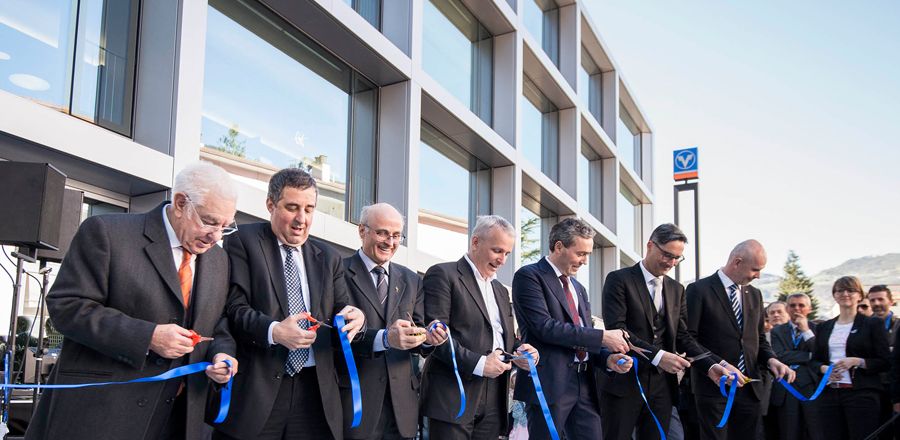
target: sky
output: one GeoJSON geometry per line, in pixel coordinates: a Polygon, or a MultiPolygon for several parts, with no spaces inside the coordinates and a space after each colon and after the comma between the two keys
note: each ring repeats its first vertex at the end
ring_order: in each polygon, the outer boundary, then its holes
{"type": "Polygon", "coordinates": [[[797,252],[805,272],[812,275],[852,258],[900,251],[900,195],[900,141],[896,133],[900,120],[900,2],[885,0],[857,2],[835,1],[751,2],[586,0],[587,10],[618,68],[654,129],[654,170],[656,206],[654,224],[673,220],[672,150],[693,146],[699,147],[701,277],[723,265],[732,246],[745,239],[756,238],[767,248],[769,260],[766,272],[780,275],[789,248],[797,252]]]}

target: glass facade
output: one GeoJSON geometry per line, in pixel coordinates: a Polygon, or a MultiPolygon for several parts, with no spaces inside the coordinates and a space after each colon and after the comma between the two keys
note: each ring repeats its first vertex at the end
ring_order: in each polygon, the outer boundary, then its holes
{"type": "Polygon", "coordinates": [[[638,176],[642,176],[641,151],[641,141],[640,130],[629,113],[624,107],[620,105],[619,118],[617,124],[617,139],[616,143],[619,151],[620,159],[627,167],[632,169],[636,172],[638,176]]]}
{"type": "Polygon", "coordinates": [[[527,30],[541,46],[545,53],[555,65],[559,66],[559,10],[555,5],[554,0],[522,0],[524,12],[523,21],[527,30]]]}
{"type": "Polygon", "coordinates": [[[554,212],[542,205],[534,198],[527,194],[522,195],[522,206],[520,212],[520,250],[522,258],[522,264],[527,264],[535,262],[550,251],[548,242],[550,229],[558,222],[558,215],[554,212]]]}
{"type": "Polygon", "coordinates": [[[343,0],[346,4],[352,8],[374,27],[379,29],[381,28],[382,0],[343,0]]]}
{"type": "Polygon", "coordinates": [[[488,125],[492,124],[493,39],[489,32],[481,25],[477,19],[459,0],[428,0],[424,2],[423,31],[423,68],[426,72],[488,125]]]}
{"type": "Polygon", "coordinates": [[[600,162],[600,157],[583,139],[581,149],[577,157],[576,181],[577,185],[576,199],[579,205],[585,208],[597,219],[602,219],[600,198],[602,194],[602,166],[600,162]]]}
{"type": "Polygon", "coordinates": [[[526,159],[536,166],[540,168],[542,172],[554,181],[558,181],[559,167],[559,115],[556,107],[537,87],[529,78],[524,76],[523,95],[520,99],[520,137],[518,145],[526,159]]]}
{"type": "Polygon", "coordinates": [[[617,202],[617,235],[619,239],[619,245],[629,251],[633,251],[640,255],[641,251],[641,209],[640,201],[635,197],[633,193],[623,186],[620,190],[617,202]]]}
{"type": "Polygon", "coordinates": [[[131,136],[139,2],[135,0],[83,0],[78,2],[58,0],[35,1],[27,0],[4,0],[0,5],[0,88],[58,110],[73,115],[127,136],[131,136]]]}
{"type": "Polygon", "coordinates": [[[602,75],[599,68],[594,62],[587,51],[582,46],[581,64],[578,70],[578,94],[581,102],[598,123],[602,123],[602,75]]]}
{"type": "Polygon", "coordinates": [[[319,189],[318,210],[333,216],[355,222],[361,207],[374,202],[375,152],[377,90],[370,82],[305,36],[262,9],[240,2],[214,0],[209,3],[201,137],[204,149],[240,162],[240,170],[228,169],[238,174],[264,181],[276,170],[287,167],[303,167],[316,178],[319,189]]]}
{"type": "Polygon", "coordinates": [[[423,122],[421,136],[419,172],[418,250],[447,261],[457,260],[467,251],[469,228],[474,225],[475,216],[490,213],[491,170],[488,166],[454,143],[432,126],[423,122]]]}

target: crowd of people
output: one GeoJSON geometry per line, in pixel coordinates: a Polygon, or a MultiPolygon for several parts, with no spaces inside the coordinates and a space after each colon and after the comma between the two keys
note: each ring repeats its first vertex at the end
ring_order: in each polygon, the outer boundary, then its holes
{"type": "Polygon", "coordinates": [[[575,278],[594,250],[594,229],[581,219],[568,218],[552,226],[547,237],[547,255],[516,270],[510,289],[496,279],[517,241],[516,229],[500,215],[478,216],[466,251],[458,260],[432,265],[423,276],[391,260],[404,240],[404,218],[396,208],[383,202],[362,208],[358,221],[359,250],[348,256],[311,234],[318,195],[316,181],[303,169],[287,168],[271,176],[265,202],[270,221],[235,225],[237,190],[228,174],[211,163],[189,165],[177,175],[170,200],[143,214],[95,215],[81,224],[46,301],[50,316],[65,339],[49,383],[116,382],[157,375],[177,367],[208,361],[205,372],[170,380],[104,387],[45,390],[26,434],[28,439],[479,439],[518,438],[613,439],[699,438],[704,439],[864,439],[900,409],[896,369],[892,374],[890,342],[900,319],[893,318],[891,291],[885,286],[872,286],[865,295],[860,280],[848,275],[834,281],[833,293],[841,314],[825,322],[809,320],[810,298],[801,292],[764,307],[761,292],[750,284],[766,266],[766,250],[754,239],[738,244],[717,272],[684,287],[666,274],[682,261],[687,238],[674,224],[659,225],[648,239],[642,261],[609,273],[602,289],[602,320],[594,320],[588,290],[575,278]],[[788,387],[809,399],[824,379],[824,389],[817,398],[802,402],[788,387]],[[737,387],[732,402],[720,395],[722,387],[737,387]],[[217,420],[228,401],[228,417],[217,420]]]}

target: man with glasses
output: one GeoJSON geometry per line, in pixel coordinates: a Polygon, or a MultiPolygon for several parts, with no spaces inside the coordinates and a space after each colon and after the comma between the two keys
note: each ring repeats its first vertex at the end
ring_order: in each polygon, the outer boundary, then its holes
{"type": "Polygon", "coordinates": [[[867,298],[863,298],[857,305],[857,312],[862,315],[868,317],[873,316],[873,311],[867,298]]]}
{"type": "MultiPolygon", "coordinates": [[[[662,224],[653,231],[646,245],[645,258],[633,266],[608,273],[602,292],[602,315],[607,329],[623,329],[628,333],[631,343],[643,351],[631,353],[639,367],[639,374],[645,394],[664,431],[668,431],[673,406],[677,397],[677,374],[691,366],[689,359],[707,351],[692,338],[686,327],[687,310],[682,285],[666,274],[684,259],[683,253],[688,240],[685,234],[674,224],[662,224]],[[679,356],[678,352],[686,352],[686,356],[679,356]]],[[[655,439],[659,437],[657,428],[640,394],[633,375],[613,375],[599,374],[601,416],[604,439],[630,440],[635,430],[637,439],[655,439]]],[[[718,377],[726,373],[723,367],[714,364],[713,374],[718,377]]]]}
{"type": "Polygon", "coordinates": [[[224,241],[231,265],[231,282],[227,312],[238,346],[238,359],[248,368],[234,380],[230,416],[217,426],[212,438],[273,440],[290,439],[342,439],[344,426],[335,361],[335,351],[341,352],[333,319],[337,313],[345,317],[347,323],[342,329],[351,341],[364,326],[365,318],[359,309],[350,305],[341,258],[336,250],[323,241],[309,237],[318,197],[316,182],[306,171],[298,168],[288,168],[275,173],[269,181],[266,205],[271,221],[246,225],[224,241]],[[315,319],[330,325],[317,327],[315,319]]]}
{"type": "Polygon", "coordinates": [[[204,375],[191,375],[176,380],[116,386],[45,391],[25,437],[32,439],[76,439],[99,438],[158,439],[195,439],[208,437],[210,428],[202,422],[210,381],[223,384],[238,371],[234,344],[223,312],[227,300],[228,264],[226,253],[216,244],[233,227],[237,194],[232,181],[224,170],[206,162],[188,166],[175,177],[172,199],[143,214],[118,214],[94,216],[85,220],[75,236],[46,301],[52,322],[65,337],[60,356],[49,382],[56,385],[92,382],[123,381],[157,375],[176,367],[203,361],[213,362],[204,375]],[[192,332],[214,340],[195,344],[192,332]]]}
{"type": "MultiPolygon", "coordinates": [[[[900,317],[895,316],[891,309],[894,304],[891,291],[887,285],[882,284],[878,285],[873,285],[868,291],[866,299],[871,307],[871,313],[867,316],[873,316],[881,320],[888,335],[888,340],[892,349],[897,328],[900,326],[900,317]]],[[[892,416],[892,408],[890,391],[891,383],[890,373],[881,373],[881,380],[883,385],[883,389],[879,391],[880,405],[880,419],[882,423],[892,416]]],[[[892,438],[891,430],[885,430],[879,438],[884,439],[888,439],[892,438]]],[[[857,306],[861,307],[862,303],[857,306]]]]}
{"type": "MultiPolygon", "coordinates": [[[[423,284],[418,274],[391,260],[403,241],[404,218],[394,207],[384,202],[361,208],[358,231],[362,245],[356,253],[343,260],[345,277],[350,295],[350,303],[362,310],[366,317],[367,327],[358,343],[353,345],[361,386],[363,413],[360,425],[352,429],[345,423],[345,439],[377,439],[394,440],[414,438],[417,432],[419,379],[411,368],[418,359],[412,355],[424,344],[429,348],[445,342],[446,333],[440,328],[428,333],[423,326],[424,303],[423,284]]],[[[341,394],[345,420],[352,420],[353,405],[350,387],[341,387],[341,394]]],[[[342,379],[346,378],[346,371],[341,371],[342,379]]]]}

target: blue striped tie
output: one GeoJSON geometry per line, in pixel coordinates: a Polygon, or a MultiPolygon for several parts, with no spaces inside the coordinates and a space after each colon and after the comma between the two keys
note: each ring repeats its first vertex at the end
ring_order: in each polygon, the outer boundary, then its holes
{"type": "MultiPolygon", "coordinates": [[[[735,315],[738,326],[741,331],[743,331],[743,316],[741,303],[737,300],[737,292],[738,288],[736,284],[732,284],[729,288],[728,294],[730,299],[733,311],[735,315]]],[[[741,351],[738,363],[738,368],[741,372],[745,372],[745,361],[743,351],[742,349],[741,351]]]]}

